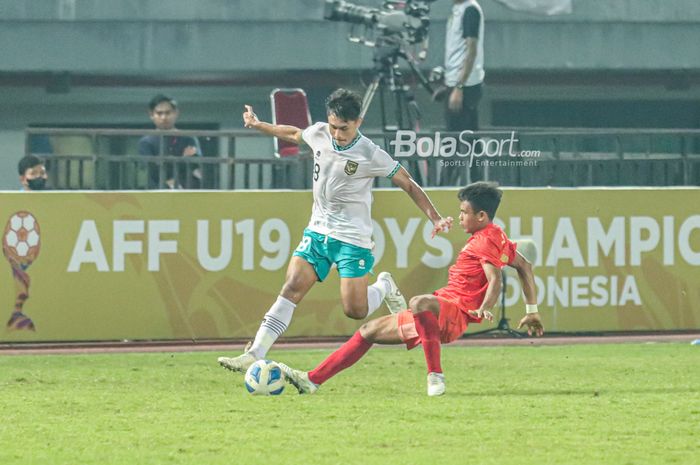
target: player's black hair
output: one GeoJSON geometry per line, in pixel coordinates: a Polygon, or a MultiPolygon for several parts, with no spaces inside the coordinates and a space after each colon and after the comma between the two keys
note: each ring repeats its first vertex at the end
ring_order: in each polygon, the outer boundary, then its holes
{"type": "Polygon", "coordinates": [[[325,104],[326,106],[327,114],[332,114],[345,121],[352,121],[357,120],[360,116],[362,105],[362,98],[354,92],[345,89],[339,88],[332,93],[326,100],[325,104]]]}
{"type": "Polygon", "coordinates": [[[491,182],[485,182],[481,181],[470,184],[459,191],[458,198],[462,201],[468,201],[475,213],[482,211],[486,212],[490,220],[494,219],[497,210],[501,201],[502,193],[497,183],[491,182]]]}
{"type": "Polygon", "coordinates": [[[18,166],[18,171],[20,176],[24,176],[25,172],[29,169],[35,166],[44,164],[44,161],[38,157],[30,154],[25,156],[19,161],[18,166]]]}
{"type": "Polygon", "coordinates": [[[176,100],[170,97],[163,94],[158,94],[152,98],[149,102],[149,108],[152,113],[156,106],[161,103],[166,102],[170,104],[174,108],[172,109],[177,109],[177,104],[176,100]]]}

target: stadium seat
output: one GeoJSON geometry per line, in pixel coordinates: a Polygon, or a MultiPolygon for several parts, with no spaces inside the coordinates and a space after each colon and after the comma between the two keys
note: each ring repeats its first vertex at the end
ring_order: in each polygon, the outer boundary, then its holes
{"type": "MultiPolygon", "coordinates": [[[[311,117],[306,94],[303,89],[297,88],[289,88],[283,89],[277,88],[272,91],[270,95],[272,110],[272,120],[273,124],[279,124],[290,125],[305,129],[311,124],[311,117]]],[[[274,138],[275,157],[282,158],[299,155],[300,150],[298,145],[274,138]]]]}

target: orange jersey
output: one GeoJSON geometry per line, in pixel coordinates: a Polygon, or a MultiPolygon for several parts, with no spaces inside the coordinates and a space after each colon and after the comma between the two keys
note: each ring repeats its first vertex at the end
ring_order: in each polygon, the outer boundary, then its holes
{"type": "Polygon", "coordinates": [[[447,300],[457,305],[463,311],[478,309],[483,301],[488,286],[488,282],[482,265],[488,263],[500,268],[512,262],[515,257],[516,244],[509,240],[505,233],[498,225],[492,223],[471,236],[459,254],[455,262],[449,269],[448,284],[444,287],[434,292],[437,297],[447,300]]]}

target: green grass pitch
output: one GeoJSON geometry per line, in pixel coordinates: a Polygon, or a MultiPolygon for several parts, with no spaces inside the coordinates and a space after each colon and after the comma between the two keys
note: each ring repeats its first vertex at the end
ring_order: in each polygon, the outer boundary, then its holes
{"type": "MultiPolygon", "coordinates": [[[[245,391],[242,376],[218,368],[215,353],[173,353],[23,356],[0,356],[0,465],[59,464],[198,464],[263,464],[437,464],[522,465],[598,464],[700,464],[700,347],[683,344],[655,344],[483,347],[444,347],[443,364],[447,381],[447,395],[429,399],[425,393],[425,368],[422,350],[374,349],[354,367],[333,378],[313,396],[299,396],[290,385],[280,397],[252,397],[245,391]]],[[[276,350],[269,356],[302,369],[312,368],[329,350],[276,350]]]]}

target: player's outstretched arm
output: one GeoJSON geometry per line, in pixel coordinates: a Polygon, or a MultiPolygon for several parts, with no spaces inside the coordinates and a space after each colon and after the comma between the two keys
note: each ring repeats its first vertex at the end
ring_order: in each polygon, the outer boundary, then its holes
{"type": "Polygon", "coordinates": [[[433,225],[432,237],[441,232],[447,232],[452,227],[453,219],[452,217],[443,218],[438,212],[425,192],[413,179],[406,169],[401,167],[397,173],[393,176],[392,181],[396,186],[401,188],[407,193],[422,212],[429,218],[433,225]]]}
{"type": "Polygon", "coordinates": [[[537,298],[535,282],[531,264],[523,258],[523,256],[516,252],[514,260],[508,265],[516,269],[523,292],[526,305],[526,314],[519,322],[518,328],[527,327],[528,335],[542,336],[544,333],[544,328],[537,307],[537,298]]]}
{"type": "Polygon", "coordinates": [[[485,319],[489,321],[493,321],[494,317],[491,310],[496,306],[502,289],[502,274],[501,269],[490,263],[483,263],[482,265],[488,283],[484,298],[480,307],[478,310],[472,310],[468,312],[476,317],[485,319]]]}
{"type": "Polygon", "coordinates": [[[286,125],[275,125],[265,122],[260,121],[250,105],[245,105],[245,111],[243,114],[244,127],[255,129],[265,134],[299,145],[303,145],[302,130],[294,126],[286,125]]]}

